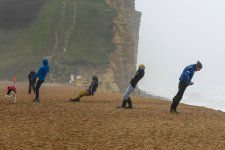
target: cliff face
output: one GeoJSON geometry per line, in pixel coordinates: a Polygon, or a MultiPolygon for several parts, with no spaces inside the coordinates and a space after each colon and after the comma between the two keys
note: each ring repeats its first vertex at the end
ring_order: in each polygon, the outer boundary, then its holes
{"type": "Polygon", "coordinates": [[[113,53],[111,54],[110,59],[110,67],[108,70],[113,76],[111,83],[116,83],[117,87],[113,86],[114,90],[116,90],[116,88],[121,91],[125,89],[129,83],[129,82],[132,76],[133,77],[136,70],[137,56],[138,49],[139,31],[141,13],[136,11],[135,9],[135,5],[134,0],[107,0],[107,3],[116,9],[118,13],[117,17],[114,20],[114,31],[113,42],[115,43],[116,47],[113,53]]]}
{"type": "Polygon", "coordinates": [[[135,11],[134,4],[134,0],[100,0],[96,1],[90,0],[32,0],[23,0],[19,3],[15,0],[0,0],[0,65],[0,70],[1,74],[0,79],[9,79],[13,76],[17,76],[18,81],[26,80],[27,74],[31,69],[36,69],[40,65],[42,57],[48,57],[50,61],[50,72],[47,80],[53,82],[68,82],[70,74],[82,76],[82,82],[89,82],[93,74],[99,75],[101,89],[113,91],[120,91],[125,89],[136,69],[136,63],[140,17],[140,13],[135,11]]]}

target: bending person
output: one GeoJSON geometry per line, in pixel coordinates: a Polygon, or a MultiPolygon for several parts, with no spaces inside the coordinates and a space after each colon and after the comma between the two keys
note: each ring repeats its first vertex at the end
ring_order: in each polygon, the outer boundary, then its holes
{"type": "Polygon", "coordinates": [[[80,99],[85,96],[91,96],[92,94],[92,97],[95,93],[98,87],[98,77],[97,76],[93,76],[92,79],[92,81],[90,87],[86,90],[80,91],[78,95],[73,99],[74,98],[70,98],[70,101],[73,102],[80,102],[80,99]]]}
{"type": "Polygon", "coordinates": [[[32,80],[35,80],[38,76],[38,80],[35,88],[35,97],[34,102],[40,102],[39,97],[39,90],[42,84],[43,83],[44,83],[46,77],[48,72],[49,72],[48,59],[43,59],[43,63],[42,61],[43,64],[39,69],[37,73],[38,74],[35,74],[32,78],[32,80]]]}
{"type": "Polygon", "coordinates": [[[177,112],[177,107],[179,104],[187,87],[194,84],[191,80],[192,80],[193,74],[194,76],[195,71],[199,71],[202,69],[202,65],[201,62],[198,61],[196,64],[193,64],[186,67],[183,71],[179,79],[180,81],[178,87],[179,89],[176,95],[174,96],[173,101],[170,108],[170,112],[173,113],[177,113],[178,111],[177,112]]]}
{"type": "Polygon", "coordinates": [[[116,108],[133,108],[132,107],[132,103],[131,99],[129,95],[132,93],[130,92],[133,92],[136,86],[140,79],[142,79],[145,73],[145,66],[142,64],[140,64],[138,69],[135,75],[131,80],[129,85],[126,90],[124,94],[122,105],[116,108]],[[126,106],[128,102],[128,106],[126,107],[126,106]]]}

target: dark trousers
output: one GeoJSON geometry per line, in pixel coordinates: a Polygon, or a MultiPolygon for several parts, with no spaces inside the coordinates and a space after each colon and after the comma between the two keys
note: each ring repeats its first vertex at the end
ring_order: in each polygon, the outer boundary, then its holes
{"type": "Polygon", "coordinates": [[[171,105],[171,109],[176,110],[178,105],[179,105],[180,102],[186,89],[188,85],[184,82],[179,82],[179,87],[178,85],[179,89],[176,95],[174,96],[173,101],[171,105]]]}
{"type": "Polygon", "coordinates": [[[35,88],[36,95],[36,99],[39,99],[39,91],[41,84],[45,81],[38,80],[35,88]]]}
{"type": "Polygon", "coordinates": [[[29,88],[28,93],[31,94],[31,91],[32,89],[35,94],[35,83],[37,82],[33,82],[29,81],[29,88]]]}

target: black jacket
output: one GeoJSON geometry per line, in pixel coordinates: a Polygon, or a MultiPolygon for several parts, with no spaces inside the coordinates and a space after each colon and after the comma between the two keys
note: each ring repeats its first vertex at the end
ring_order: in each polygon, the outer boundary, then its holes
{"type": "Polygon", "coordinates": [[[94,80],[91,82],[90,88],[89,86],[88,90],[90,94],[90,95],[94,95],[95,91],[96,92],[98,85],[98,81],[94,80]]]}
{"type": "Polygon", "coordinates": [[[36,82],[36,77],[33,81],[32,78],[36,73],[37,72],[32,71],[28,74],[28,78],[29,82],[36,82]]]}
{"type": "Polygon", "coordinates": [[[145,74],[144,70],[139,69],[139,71],[138,69],[135,75],[131,80],[130,83],[133,88],[135,88],[140,79],[143,78],[144,74],[145,74]]]}

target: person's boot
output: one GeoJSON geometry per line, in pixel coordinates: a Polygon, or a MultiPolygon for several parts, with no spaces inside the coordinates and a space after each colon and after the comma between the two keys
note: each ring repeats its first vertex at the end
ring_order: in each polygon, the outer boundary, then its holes
{"type": "Polygon", "coordinates": [[[170,113],[179,113],[175,108],[171,107],[170,108],[170,113]]]}
{"type": "Polygon", "coordinates": [[[125,108],[126,108],[127,100],[123,99],[122,105],[117,107],[118,108],[122,108],[120,107],[125,108]]]}
{"type": "Polygon", "coordinates": [[[40,102],[39,97],[38,99],[37,97],[36,102],[40,102]]]}
{"type": "Polygon", "coordinates": [[[40,102],[39,99],[40,98],[36,98],[32,101],[35,102],[40,102]]]}
{"type": "Polygon", "coordinates": [[[128,99],[128,107],[125,107],[129,109],[132,108],[132,102],[130,96],[128,99]]]}

